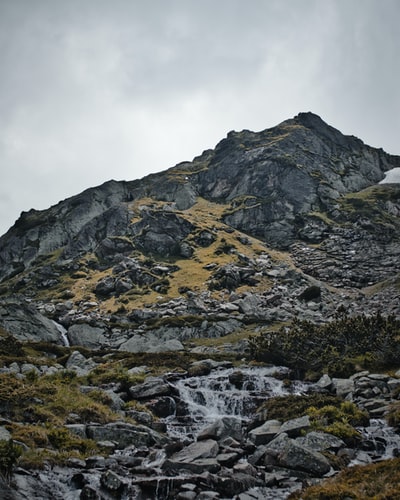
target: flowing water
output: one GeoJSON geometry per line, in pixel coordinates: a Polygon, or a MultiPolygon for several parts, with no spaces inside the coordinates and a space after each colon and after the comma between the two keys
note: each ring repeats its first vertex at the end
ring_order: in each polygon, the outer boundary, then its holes
{"type": "Polygon", "coordinates": [[[282,380],[287,372],[285,368],[275,367],[245,367],[237,369],[233,368],[216,370],[208,375],[181,379],[175,383],[175,387],[178,391],[180,398],[185,404],[186,411],[184,415],[175,415],[167,420],[169,434],[178,437],[193,437],[206,427],[215,421],[224,417],[236,417],[245,421],[253,415],[257,406],[270,397],[287,394],[298,394],[306,391],[307,384],[299,382],[293,382],[288,385],[282,380]]]}
{"type": "Polygon", "coordinates": [[[64,346],[69,347],[70,345],[69,340],[67,334],[67,330],[60,324],[55,321],[53,321],[53,322],[57,329],[60,333],[61,339],[64,345],[64,346]]]}

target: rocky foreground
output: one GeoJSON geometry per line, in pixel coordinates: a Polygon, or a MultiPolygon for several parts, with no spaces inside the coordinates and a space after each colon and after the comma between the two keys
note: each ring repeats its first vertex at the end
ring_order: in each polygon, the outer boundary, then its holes
{"type": "MultiPolygon", "coordinates": [[[[289,380],[288,369],[232,367],[232,363],[201,360],[189,365],[187,371],[169,372],[162,376],[149,376],[147,366],[130,368],[130,375],[142,374],[142,382],[128,386],[119,381],[94,386],[78,383],[80,393],[97,392],[95,398],[105,400],[114,413],[112,421],[89,421],[73,413],[66,415],[64,428],[68,435],[95,442],[96,451],[84,458],[66,457],[58,463],[49,457],[43,460],[38,471],[15,465],[8,484],[3,482],[2,498],[81,499],[106,498],[212,499],[233,498],[242,500],[287,498],[290,493],[334,475],[338,470],[356,464],[366,464],[398,455],[400,444],[400,436],[385,424],[383,419],[398,400],[400,377],[362,372],[345,379],[332,379],[325,374],[316,384],[304,384],[289,380]],[[223,398],[224,393],[229,393],[228,400],[246,401],[240,408],[224,403],[217,407],[220,414],[208,415],[211,399],[210,387],[223,398]],[[304,411],[291,418],[287,418],[294,400],[303,402],[304,411]],[[268,401],[284,401],[285,410],[280,409],[278,419],[272,406],[259,405],[268,401]],[[332,404],[342,408],[341,413],[329,416],[336,409],[332,404]]],[[[13,362],[1,370],[1,377],[8,376],[25,383],[73,372],[84,381],[100,367],[95,360],[75,351],[67,358],[65,365],[39,366],[13,362]]],[[[12,413],[10,407],[3,406],[0,430],[2,441],[11,438],[17,427],[30,426],[35,418],[31,407],[39,401],[30,401],[31,417],[28,411],[18,423],[9,419],[12,413]]],[[[29,452],[27,444],[13,440],[25,450],[29,452]]]]}

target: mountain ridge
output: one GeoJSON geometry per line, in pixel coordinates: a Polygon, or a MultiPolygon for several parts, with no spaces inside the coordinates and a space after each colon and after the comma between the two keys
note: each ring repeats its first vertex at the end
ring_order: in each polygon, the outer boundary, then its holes
{"type": "Polygon", "coordinates": [[[397,313],[396,293],[398,280],[400,192],[399,185],[379,185],[386,172],[400,165],[400,157],[366,145],[359,138],[344,135],[312,113],[301,113],[294,117],[262,132],[231,132],[211,150],[207,150],[189,162],[182,162],[167,170],[132,181],[110,181],[62,201],[46,210],[25,212],[0,240],[1,297],[10,301],[16,294],[37,304],[41,311],[67,328],[75,343],[98,333],[98,345],[135,349],[145,328],[148,339],[179,342],[196,337],[219,337],[242,330],[250,323],[266,325],[298,315],[318,321],[327,319],[341,302],[355,311],[377,310],[382,304],[397,313]],[[320,290],[309,304],[300,298],[306,289],[315,286],[320,290]],[[88,324],[86,334],[76,335],[74,324],[88,324]],[[119,334],[109,321],[124,325],[119,334]],[[209,325],[204,327],[203,314],[209,325]],[[170,320],[160,321],[167,314],[170,320]]]}

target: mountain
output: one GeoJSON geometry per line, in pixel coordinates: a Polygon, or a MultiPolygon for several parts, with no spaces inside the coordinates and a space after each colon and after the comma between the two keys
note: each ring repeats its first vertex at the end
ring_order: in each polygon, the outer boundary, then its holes
{"type": "MultiPolygon", "coordinates": [[[[165,171],[134,181],[111,181],[65,200],[46,210],[23,212],[13,227],[0,238],[0,325],[19,339],[44,339],[59,343],[65,342],[97,349],[107,347],[135,352],[139,351],[182,350],[184,345],[203,350],[212,347],[194,346],[197,338],[245,339],[248,334],[297,317],[318,322],[327,321],[342,304],[352,313],[383,310],[400,316],[398,261],[400,256],[400,184],[380,184],[389,170],[400,167],[400,157],[366,145],[358,138],[344,135],[313,113],[301,113],[277,126],[257,133],[246,130],[229,133],[215,148],[165,171]]],[[[244,345],[235,341],[228,348],[242,350],[244,345]]]]}

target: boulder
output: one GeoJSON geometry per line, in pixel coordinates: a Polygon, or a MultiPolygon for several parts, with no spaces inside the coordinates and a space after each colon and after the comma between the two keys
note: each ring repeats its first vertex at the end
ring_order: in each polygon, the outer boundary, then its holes
{"type": "Polygon", "coordinates": [[[263,444],[269,443],[275,436],[281,432],[281,422],[277,420],[269,420],[265,422],[265,423],[249,432],[249,439],[257,446],[263,444]]]}
{"type": "Polygon", "coordinates": [[[148,402],[146,405],[152,412],[156,416],[161,418],[165,418],[174,414],[176,410],[176,402],[172,397],[168,396],[164,396],[157,399],[148,402]]]}
{"type": "Polygon", "coordinates": [[[236,495],[252,488],[259,487],[263,485],[263,481],[255,477],[252,474],[236,471],[234,473],[228,476],[212,476],[212,482],[214,487],[223,498],[237,498],[236,495]]]}
{"type": "Polygon", "coordinates": [[[284,449],[278,456],[279,465],[292,469],[302,471],[310,474],[316,477],[321,477],[330,471],[331,466],[328,460],[321,453],[313,451],[306,447],[294,441],[289,439],[284,449]]]}
{"type": "Polygon", "coordinates": [[[4,426],[0,426],[0,441],[8,441],[12,438],[11,434],[4,426]]]}
{"type": "Polygon", "coordinates": [[[171,390],[170,386],[163,381],[163,379],[155,377],[148,377],[144,383],[136,385],[129,388],[129,392],[130,396],[134,399],[147,399],[164,396],[167,396],[171,394],[171,390]]]}
{"type": "Polygon", "coordinates": [[[92,359],[88,359],[84,356],[78,351],[74,351],[69,357],[65,365],[65,368],[75,371],[79,376],[87,375],[91,370],[97,366],[97,365],[92,359]]]}
{"type": "Polygon", "coordinates": [[[173,461],[182,462],[192,461],[204,458],[214,458],[217,456],[219,449],[218,443],[211,439],[207,439],[209,440],[205,440],[192,443],[178,452],[174,454],[171,458],[173,461]]]}
{"type": "Polygon", "coordinates": [[[193,473],[201,473],[205,471],[212,472],[217,472],[220,470],[221,466],[216,458],[219,451],[219,447],[216,441],[210,439],[193,443],[173,455],[163,463],[163,469],[172,472],[189,471],[193,473]]]}
{"type": "Polygon", "coordinates": [[[280,429],[280,432],[284,432],[291,438],[299,436],[302,432],[310,428],[310,420],[308,416],[303,416],[298,418],[292,419],[283,423],[280,429]]]}
{"type": "Polygon", "coordinates": [[[172,339],[165,339],[153,333],[147,333],[144,337],[144,335],[135,334],[119,346],[119,350],[135,353],[148,352],[152,353],[176,351],[184,350],[184,346],[179,340],[171,338],[172,339]]]}
{"type": "Polygon", "coordinates": [[[149,446],[166,442],[166,438],[165,438],[154,431],[144,426],[131,424],[123,422],[115,422],[103,425],[87,425],[87,433],[88,437],[96,441],[112,441],[116,443],[118,448],[121,449],[131,445],[138,447],[145,446],[149,446]]]}
{"type": "Polygon", "coordinates": [[[61,334],[54,322],[41,314],[37,310],[33,305],[22,302],[2,301],[0,304],[0,326],[19,340],[26,341],[43,341],[63,345],[61,334]]]}
{"type": "Polygon", "coordinates": [[[336,451],[346,446],[344,442],[339,438],[331,434],[326,433],[322,432],[309,432],[306,436],[297,438],[296,441],[300,445],[310,449],[311,450],[320,452],[328,450],[336,451]]]}
{"type": "Polygon", "coordinates": [[[103,346],[108,344],[107,339],[104,334],[105,330],[102,328],[91,326],[87,324],[83,323],[81,324],[75,324],[69,327],[67,334],[70,344],[71,345],[83,346],[90,349],[98,349],[103,346]]]}
{"type": "Polygon", "coordinates": [[[332,384],[332,379],[326,374],[324,374],[317,382],[315,385],[316,387],[317,388],[321,390],[328,390],[331,388],[332,384]]]}
{"type": "Polygon", "coordinates": [[[346,396],[354,391],[355,385],[354,381],[350,379],[334,378],[332,380],[332,384],[335,391],[338,396],[346,397],[346,396]]]}
{"type": "Polygon", "coordinates": [[[217,441],[230,437],[240,442],[243,438],[242,426],[242,422],[239,418],[231,417],[223,417],[218,419],[209,426],[204,429],[198,434],[197,438],[200,442],[200,440],[209,439],[213,439],[217,441]]]}

